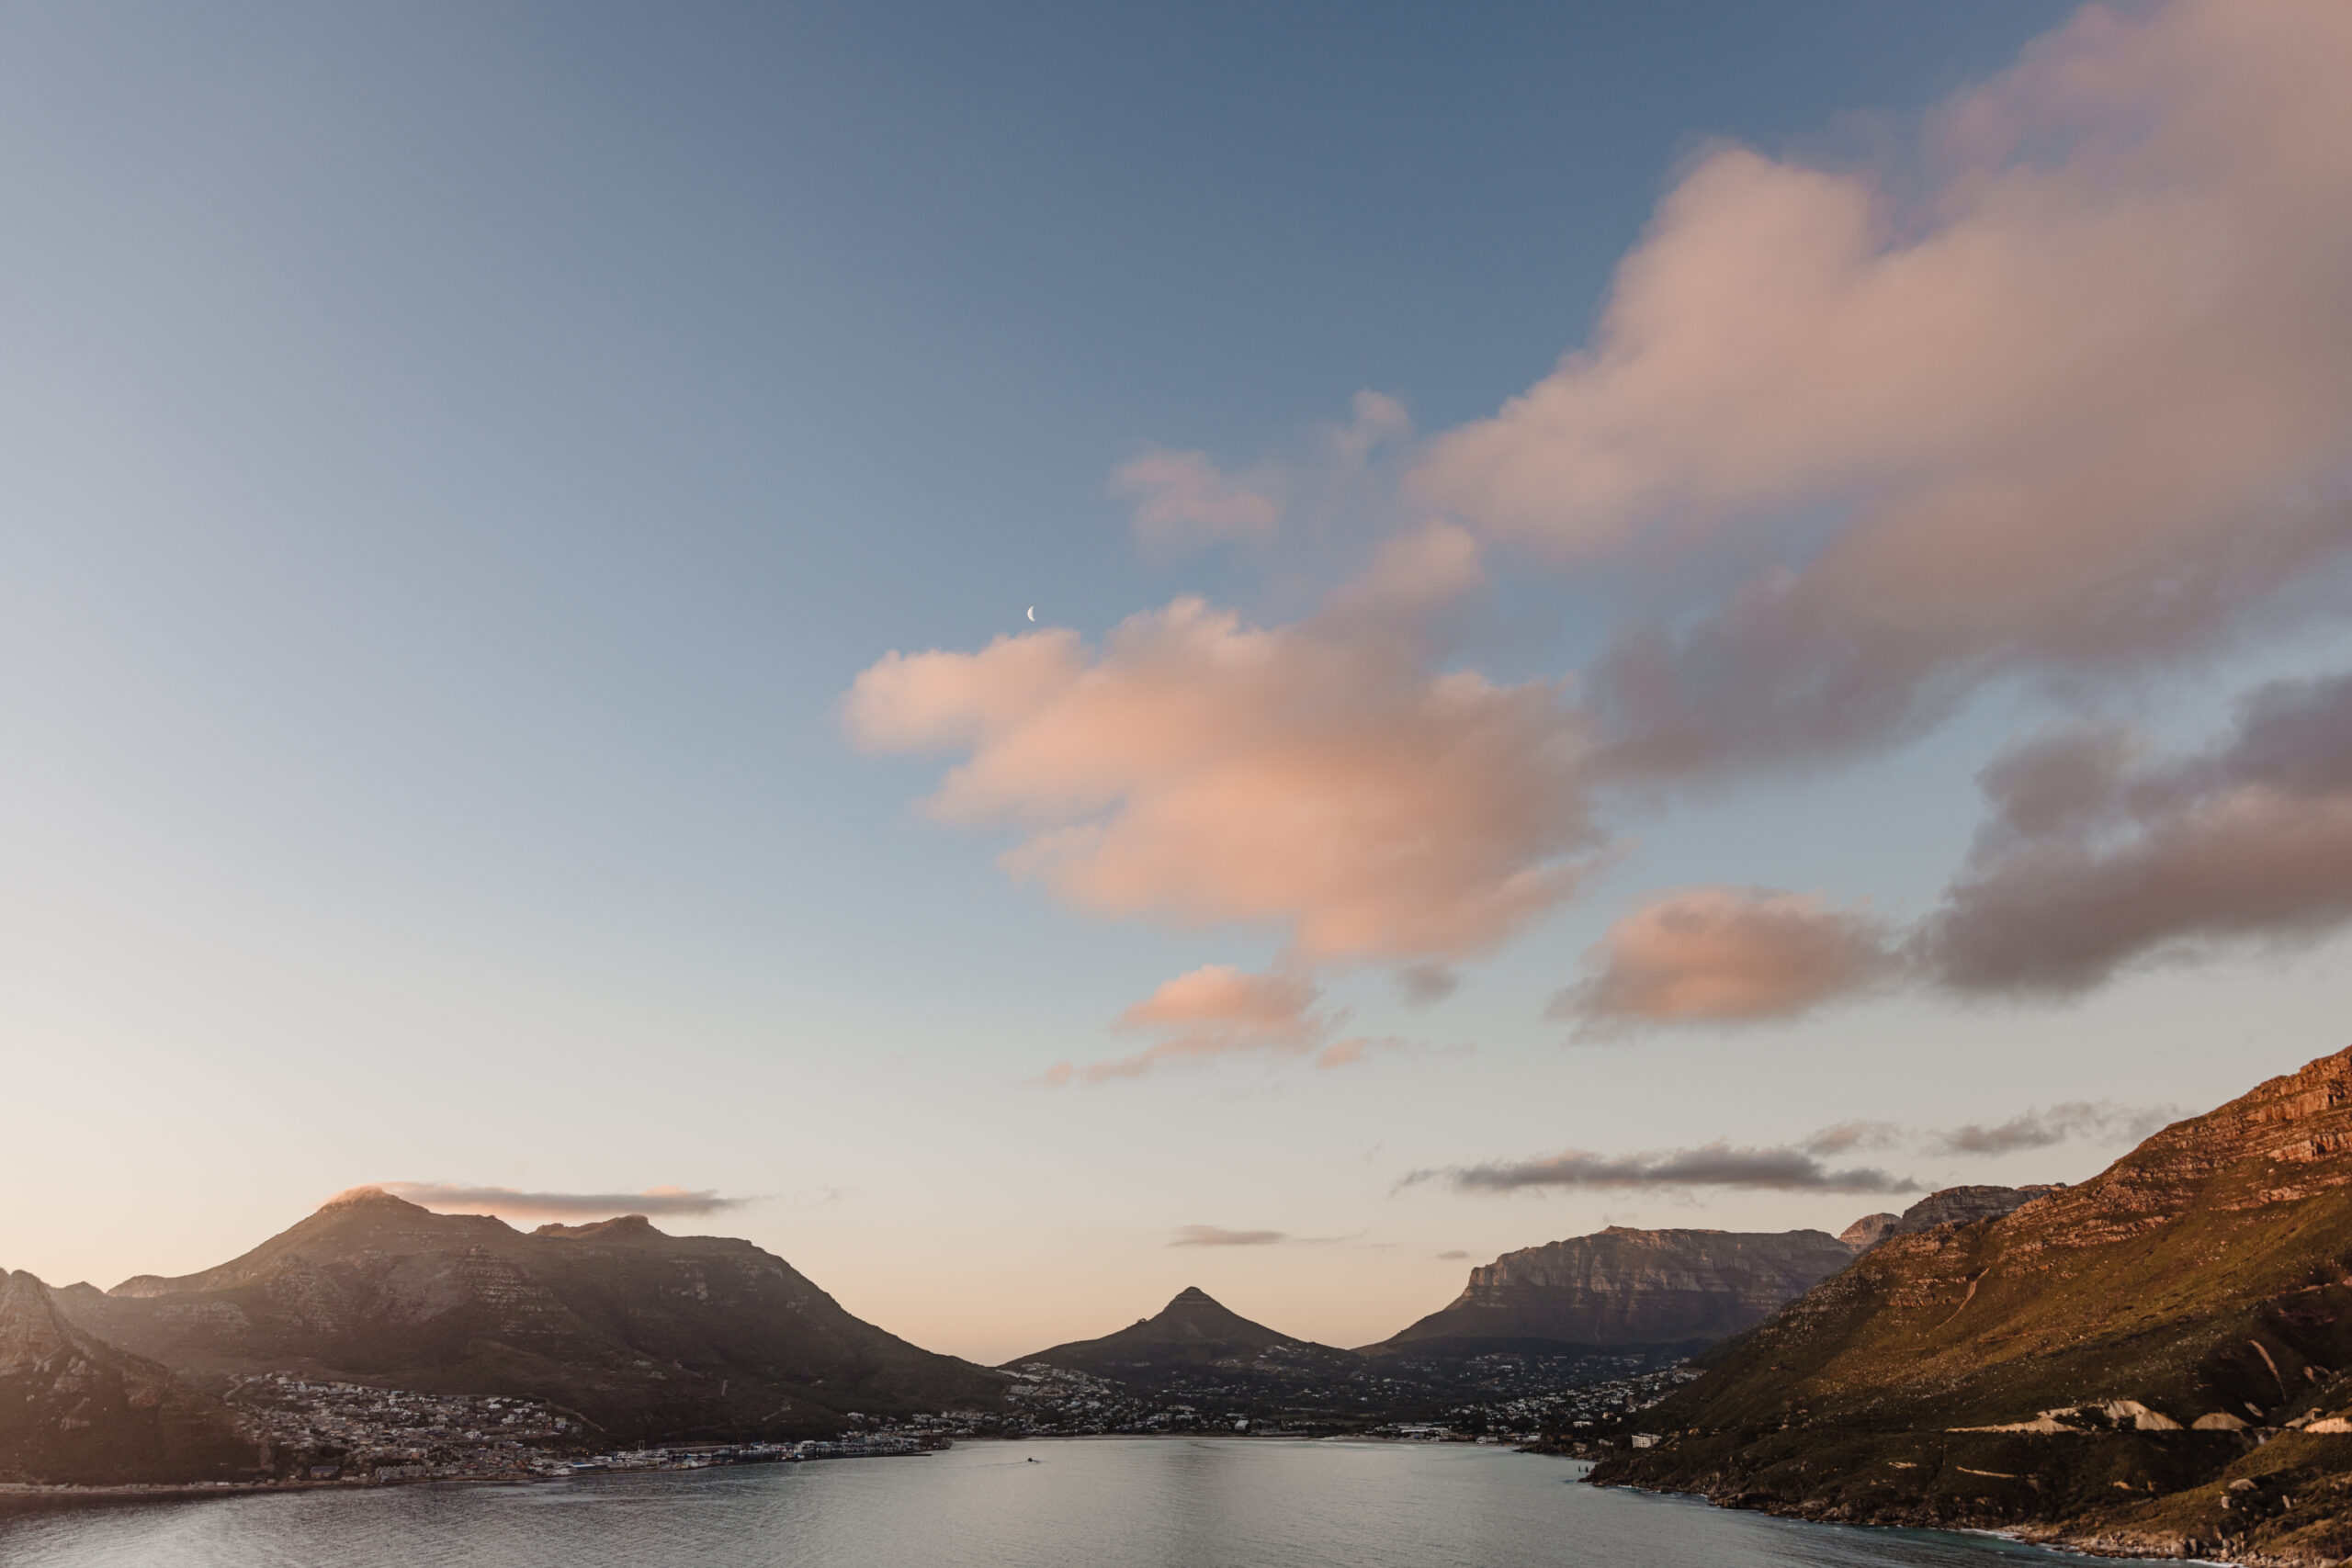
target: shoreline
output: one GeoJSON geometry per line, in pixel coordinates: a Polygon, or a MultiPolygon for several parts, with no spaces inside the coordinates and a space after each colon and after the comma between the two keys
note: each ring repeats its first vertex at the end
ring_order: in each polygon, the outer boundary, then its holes
{"type": "Polygon", "coordinates": [[[1591,1483],[1589,1472],[1577,1481],[1601,1488],[1693,1502],[1732,1512],[1749,1512],[1806,1524],[1860,1529],[1974,1535],[2002,1540],[2066,1556],[2131,1562],[2187,1562],[2210,1564],[2214,1568],[2324,1568],[2314,1559],[2293,1560],[2261,1554],[2246,1557],[2185,1556],[2177,1551],[2160,1551],[2155,1541],[2135,1546],[2099,1537],[2070,1537],[2062,1526],[1997,1526],[1900,1520],[1824,1518],[1770,1503],[1753,1506],[1721,1500],[1704,1493],[1646,1487],[1624,1482],[1591,1483]]]}

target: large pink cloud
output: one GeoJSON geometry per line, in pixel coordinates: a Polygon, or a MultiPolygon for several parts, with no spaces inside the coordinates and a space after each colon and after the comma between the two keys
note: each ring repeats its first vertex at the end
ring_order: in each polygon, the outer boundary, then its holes
{"type": "Polygon", "coordinates": [[[1445,960],[1489,951],[1567,895],[1599,839],[1583,790],[1581,726],[1551,683],[1497,684],[1470,672],[1430,672],[1412,637],[1399,633],[1401,596],[1430,589],[1430,575],[1476,570],[1458,536],[1442,530],[1404,540],[1321,618],[1264,629],[1191,598],[1125,621],[1094,651],[1068,631],[1003,638],[977,652],[892,653],[858,677],[843,710],[850,734],[875,750],[961,752],[929,805],[939,818],[964,824],[1012,824],[1023,835],[1004,863],[1082,909],[1193,924],[1251,922],[1283,931],[1297,963],[1445,960]]]}
{"type": "Polygon", "coordinates": [[[1935,118],[1917,164],[1882,179],[1726,148],[1699,160],[1663,203],[1646,240],[1626,258],[1595,340],[1495,417],[1438,439],[1413,477],[1419,493],[1492,536],[1525,539],[1566,562],[1644,562],[1662,615],[1630,626],[1591,677],[1615,769],[1644,777],[1820,759],[1917,733],[1987,677],[2022,672],[2141,671],[2222,644],[2254,614],[2330,602],[2352,540],[2352,8],[2335,0],[2184,0],[2137,13],[2093,7],[1935,118]],[[1740,562],[1747,579],[1731,594],[1675,602],[1672,582],[1706,585],[1740,562]]]}

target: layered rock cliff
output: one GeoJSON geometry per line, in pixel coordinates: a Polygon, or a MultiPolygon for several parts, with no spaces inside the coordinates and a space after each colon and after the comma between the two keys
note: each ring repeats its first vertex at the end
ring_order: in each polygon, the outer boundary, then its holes
{"type": "Polygon", "coordinates": [[[1709,1359],[1708,1374],[1642,1418],[1662,1440],[1600,1466],[1595,1480],[1702,1492],[1720,1501],[1829,1517],[2026,1527],[2104,1548],[2315,1564],[2352,1551],[2352,1051],[2269,1081],[2213,1112],[2167,1127],[2087,1183],[2044,1192],[2003,1216],[1895,1235],[1709,1359]]]}
{"type": "Polygon", "coordinates": [[[1457,1300],[1367,1352],[1380,1353],[1450,1341],[1536,1342],[1585,1348],[1624,1347],[1696,1348],[1747,1327],[1852,1259],[1853,1248],[1824,1232],[1739,1233],[1689,1229],[1641,1230],[1612,1226],[1600,1232],[1509,1253],[1474,1270],[1457,1300]]]}
{"type": "Polygon", "coordinates": [[[112,1290],[62,1296],[62,1306],[87,1332],[191,1374],[285,1370],[429,1392],[523,1393],[577,1411],[616,1439],[805,1434],[833,1429],[845,1411],[888,1413],[993,1402],[1003,1379],[974,1365],[922,1350],[853,1315],[784,1261],[741,1239],[668,1236],[640,1216],[523,1234],[491,1217],[438,1215],[373,1189],[358,1189],[233,1261],[187,1278],[135,1277],[112,1290]]]}
{"type": "Polygon", "coordinates": [[[0,1271],[0,1481],[94,1484],[130,1482],[187,1482],[243,1477],[258,1465],[257,1446],[241,1433],[223,1406],[182,1384],[162,1365],[106,1344],[74,1324],[60,1308],[56,1294],[30,1273],[0,1271]]]}

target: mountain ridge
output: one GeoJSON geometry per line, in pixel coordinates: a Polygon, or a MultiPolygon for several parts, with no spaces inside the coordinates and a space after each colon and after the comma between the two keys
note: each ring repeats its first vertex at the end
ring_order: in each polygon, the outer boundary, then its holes
{"type": "Polygon", "coordinates": [[[2352,1521],[2344,1504],[2352,1453],[2352,1049],[2270,1079],[2213,1111],[2168,1125],[2086,1183],[2043,1191],[2006,1214],[1894,1235],[1705,1360],[1708,1372],[1643,1417],[1661,1436],[1654,1448],[1606,1458],[1594,1481],[1701,1493],[1719,1502],[1818,1517],[2026,1528],[2081,1546],[2302,1564],[2352,1556],[2352,1521]]]}

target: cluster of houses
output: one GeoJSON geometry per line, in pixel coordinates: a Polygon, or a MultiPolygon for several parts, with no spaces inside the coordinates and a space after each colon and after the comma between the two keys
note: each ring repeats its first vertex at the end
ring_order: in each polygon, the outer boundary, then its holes
{"type": "Polygon", "coordinates": [[[540,1402],[520,1397],[435,1394],[309,1379],[291,1372],[271,1372],[235,1379],[225,1398],[258,1443],[262,1465],[293,1479],[322,1482],[343,1480],[488,1479],[558,1472],[559,1463],[545,1450],[564,1445],[577,1436],[578,1423],[540,1402]]]}

